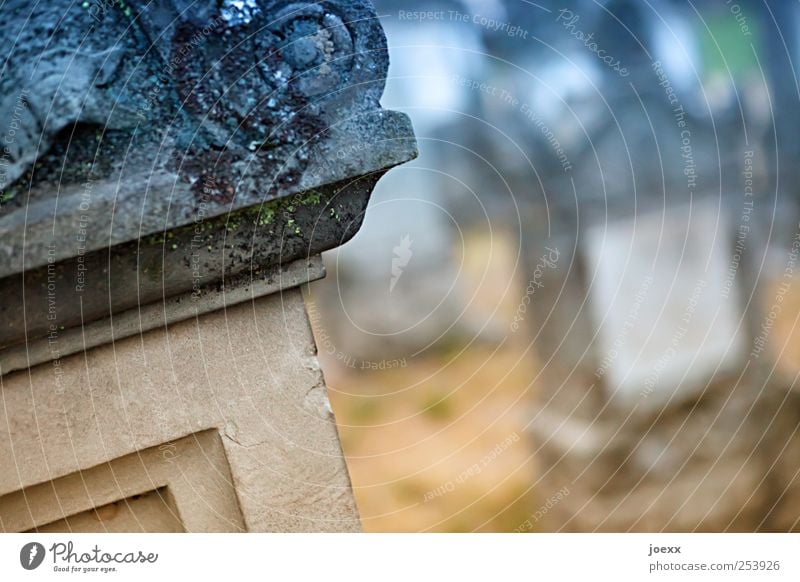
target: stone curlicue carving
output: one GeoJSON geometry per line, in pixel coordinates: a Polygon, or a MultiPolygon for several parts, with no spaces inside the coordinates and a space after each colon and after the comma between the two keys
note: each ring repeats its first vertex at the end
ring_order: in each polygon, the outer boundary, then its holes
{"type": "MultiPolygon", "coordinates": [[[[226,181],[247,180],[247,186],[264,188],[264,178],[289,182],[308,165],[304,155],[287,163],[293,151],[320,137],[319,132],[363,108],[377,109],[386,68],[385,42],[368,2],[301,3],[240,1],[189,3],[179,1],[131,2],[96,0],[81,4],[58,2],[35,8],[24,2],[11,2],[4,11],[17,16],[1,33],[4,46],[11,47],[2,79],[1,128],[5,139],[3,189],[19,195],[27,184],[13,185],[38,159],[47,154],[60,132],[76,123],[101,129],[104,144],[89,144],[99,154],[110,154],[111,163],[96,158],[92,165],[93,177],[110,175],[120,161],[139,161],[131,150],[123,156],[114,147],[121,136],[141,147],[157,145],[161,150],[155,169],[182,172],[183,180],[197,182],[199,168],[209,160],[225,161],[226,181]],[[29,18],[37,25],[22,27],[29,18]]],[[[71,149],[81,147],[86,127],[79,127],[70,136],[71,149]]],[[[54,178],[45,174],[34,176],[34,183],[54,178]]]]}
{"type": "Polygon", "coordinates": [[[0,349],[48,332],[48,287],[57,289],[59,328],[82,325],[143,304],[221,284],[233,276],[268,277],[275,267],[342,244],[358,230],[372,187],[386,170],[417,155],[413,133],[407,116],[379,108],[388,64],[385,37],[370,2],[363,0],[308,2],[257,0],[188,1],[182,0],[54,0],[45,4],[10,0],[0,10],[5,22],[0,32],[5,59],[0,78],[0,292],[9,299],[0,309],[0,349]]]}

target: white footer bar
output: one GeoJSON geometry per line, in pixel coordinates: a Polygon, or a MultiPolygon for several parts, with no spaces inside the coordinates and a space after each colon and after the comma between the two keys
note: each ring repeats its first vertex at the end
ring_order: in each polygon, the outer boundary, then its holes
{"type": "Polygon", "coordinates": [[[465,581],[552,580],[740,580],[800,581],[800,536],[787,534],[366,534],[0,534],[0,580],[63,580],[67,579],[122,580],[208,580],[217,575],[223,580],[257,580],[295,581],[322,580],[424,582],[431,580],[465,581]]]}

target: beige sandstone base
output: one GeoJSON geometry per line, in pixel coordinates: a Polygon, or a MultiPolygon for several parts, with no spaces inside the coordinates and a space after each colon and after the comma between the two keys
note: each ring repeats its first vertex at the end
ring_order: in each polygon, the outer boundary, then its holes
{"type": "Polygon", "coordinates": [[[201,316],[97,348],[0,377],[0,531],[281,531],[355,531],[360,525],[300,290],[294,289],[201,316]]]}

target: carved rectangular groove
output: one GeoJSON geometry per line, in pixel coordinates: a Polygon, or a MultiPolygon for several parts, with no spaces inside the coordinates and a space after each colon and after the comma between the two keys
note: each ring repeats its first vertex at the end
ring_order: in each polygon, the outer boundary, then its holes
{"type": "Polygon", "coordinates": [[[33,529],[28,531],[40,533],[88,533],[100,531],[111,533],[119,533],[137,531],[145,531],[153,533],[179,533],[185,531],[177,513],[174,502],[167,487],[163,487],[144,494],[131,496],[125,499],[90,509],[33,529]]]}
{"type": "Polygon", "coordinates": [[[7,532],[32,531],[78,531],[87,532],[122,531],[145,532],[237,532],[245,529],[226,456],[217,430],[206,430],[180,439],[126,455],[117,459],[0,497],[0,530],[7,532]]]}

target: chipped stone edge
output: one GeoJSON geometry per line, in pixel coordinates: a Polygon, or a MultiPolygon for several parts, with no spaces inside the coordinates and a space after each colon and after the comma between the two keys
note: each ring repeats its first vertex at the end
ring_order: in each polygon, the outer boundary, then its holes
{"type": "Polygon", "coordinates": [[[59,331],[58,338],[59,350],[55,355],[46,337],[38,338],[27,344],[11,346],[0,351],[0,376],[75,354],[149,331],[251,300],[296,287],[325,277],[325,269],[320,254],[275,267],[268,276],[257,278],[242,278],[226,284],[222,289],[206,288],[199,293],[190,292],[128,310],[118,315],[81,326],[59,331]]]}

